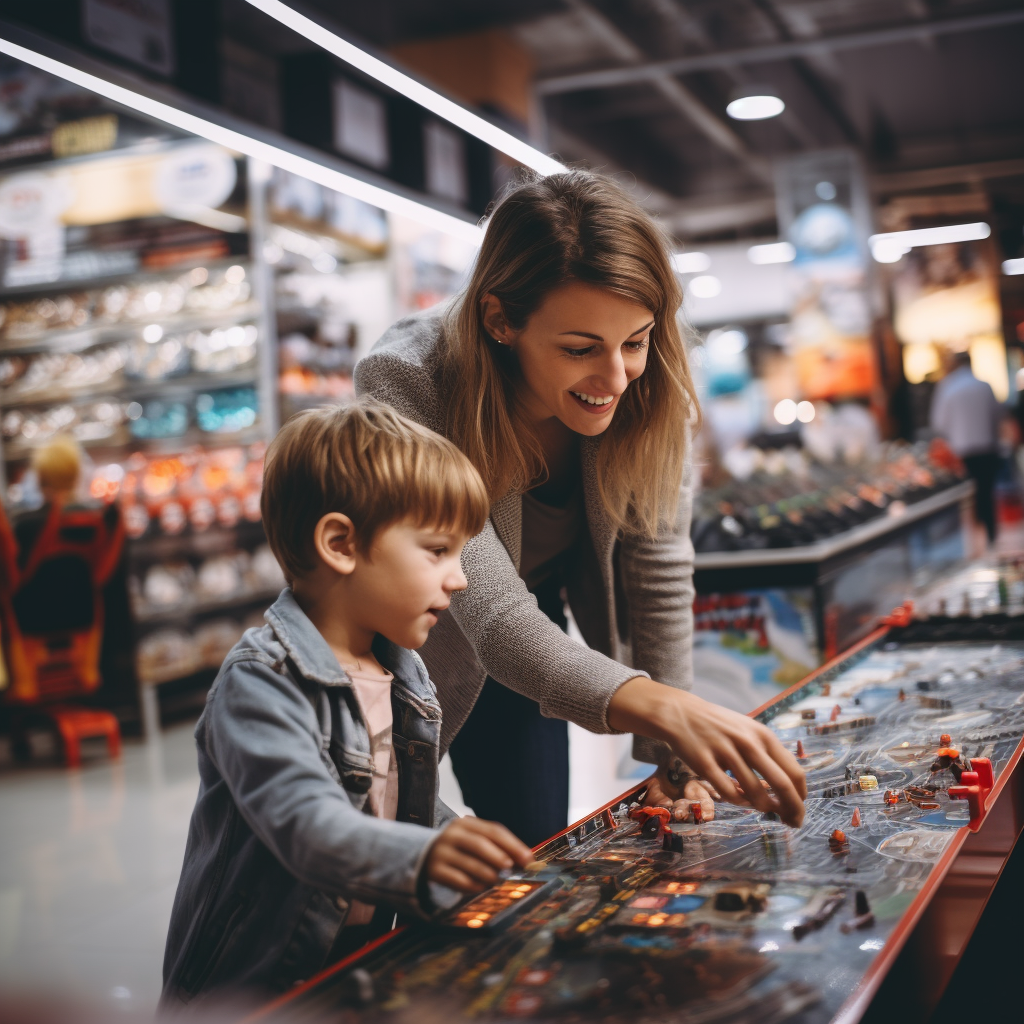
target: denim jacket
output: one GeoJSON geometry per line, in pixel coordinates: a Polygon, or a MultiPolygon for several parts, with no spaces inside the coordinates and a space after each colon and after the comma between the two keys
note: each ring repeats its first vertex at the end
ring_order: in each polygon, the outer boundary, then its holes
{"type": "Polygon", "coordinates": [[[400,782],[397,821],[380,820],[364,810],[372,771],[369,739],[351,683],[329,646],[286,588],[266,614],[267,626],[250,629],[228,655],[212,687],[196,729],[200,782],[165,950],[162,1008],[170,1010],[213,992],[282,991],[322,969],[354,899],[425,917],[418,895],[419,875],[438,826],[455,816],[436,799],[441,708],[420,656],[378,637],[373,652],[392,674],[393,742],[400,782]]]}

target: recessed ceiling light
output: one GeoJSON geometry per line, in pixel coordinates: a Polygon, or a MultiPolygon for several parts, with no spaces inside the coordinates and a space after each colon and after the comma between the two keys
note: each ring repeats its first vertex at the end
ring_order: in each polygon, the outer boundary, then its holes
{"type": "Polygon", "coordinates": [[[785,110],[785,104],[774,88],[766,85],[744,87],[735,92],[726,109],[727,115],[738,120],[761,120],[777,116],[785,110]]]}
{"type": "Polygon", "coordinates": [[[703,299],[713,298],[719,295],[722,290],[722,284],[719,278],[712,275],[704,275],[693,278],[690,282],[688,288],[689,293],[695,297],[703,299]]]}
{"type": "Polygon", "coordinates": [[[672,265],[678,274],[701,273],[709,268],[711,262],[710,258],[706,253],[695,251],[693,252],[679,253],[672,255],[672,265]]]}
{"type": "Polygon", "coordinates": [[[763,265],[792,262],[796,256],[795,248],[790,242],[782,241],[781,242],[761,244],[752,246],[747,251],[749,261],[757,265],[763,265]]]}
{"type": "Polygon", "coordinates": [[[1016,258],[1003,261],[1002,266],[1003,273],[1008,276],[1020,275],[1024,275],[1024,258],[1016,258]]]}

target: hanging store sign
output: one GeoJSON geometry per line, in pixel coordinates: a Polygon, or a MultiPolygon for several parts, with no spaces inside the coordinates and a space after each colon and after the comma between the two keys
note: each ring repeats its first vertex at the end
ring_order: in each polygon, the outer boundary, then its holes
{"type": "Polygon", "coordinates": [[[779,163],[776,178],[779,231],[793,245],[795,252],[792,268],[793,305],[788,336],[803,398],[827,400],[869,396],[878,384],[878,370],[871,334],[872,316],[867,282],[870,214],[863,172],[853,151],[839,150],[807,154],[779,163]]]}

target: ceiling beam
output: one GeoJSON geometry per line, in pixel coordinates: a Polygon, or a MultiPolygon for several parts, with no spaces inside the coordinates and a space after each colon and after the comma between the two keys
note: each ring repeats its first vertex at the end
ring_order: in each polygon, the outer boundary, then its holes
{"type": "MultiPolygon", "coordinates": [[[[1024,8],[982,15],[917,22],[903,26],[756,46],[585,72],[542,79],[535,84],[538,94],[548,95],[619,86],[683,74],[811,56],[827,52],[859,49],[917,41],[925,42],[936,36],[999,28],[1024,23],[1024,8]]],[[[570,0],[570,6],[575,6],[576,0],[570,0]]]]}
{"type": "MultiPolygon", "coordinates": [[[[654,87],[675,109],[679,111],[710,140],[744,164],[756,177],[765,182],[772,181],[772,170],[769,162],[751,152],[739,135],[713,112],[691,91],[671,75],[659,72],[651,75],[643,75],[641,79],[654,87]]],[[[599,39],[614,56],[639,70],[652,64],[642,64],[648,57],[604,15],[582,0],[565,0],[566,5],[582,19],[595,37],[599,39]]],[[[618,70],[629,71],[635,68],[627,67],[618,70]]],[[[545,91],[538,87],[538,95],[545,91]]]]}
{"type": "Polygon", "coordinates": [[[993,179],[1024,176],[1024,159],[1014,159],[913,170],[870,174],[870,186],[873,193],[880,195],[967,183],[977,183],[993,179]]]}

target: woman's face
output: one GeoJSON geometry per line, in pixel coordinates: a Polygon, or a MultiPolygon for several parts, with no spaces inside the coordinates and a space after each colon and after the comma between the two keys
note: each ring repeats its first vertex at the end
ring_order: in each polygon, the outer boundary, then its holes
{"type": "Polygon", "coordinates": [[[627,386],[645,371],[654,316],[651,311],[633,301],[591,285],[573,282],[553,290],[520,331],[513,330],[504,319],[499,301],[489,294],[484,300],[484,323],[492,337],[515,351],[521,370],[521,399],[528,417],[538,422],[555,417],[576,433],[588,436],[600,435],[608,428],[627,386]]]}

